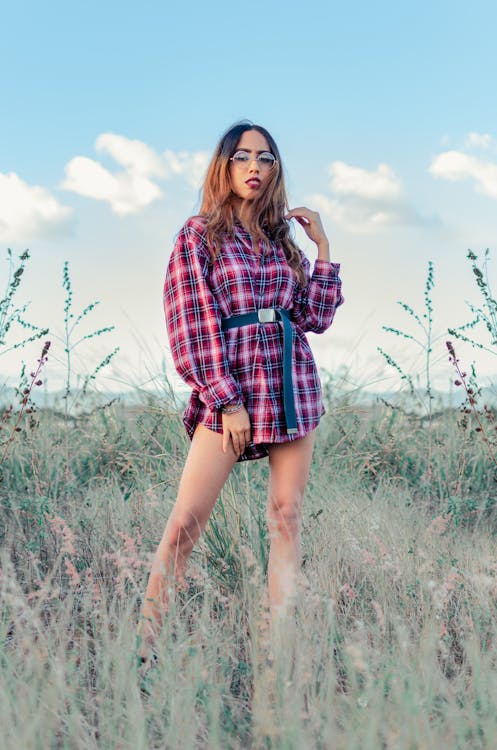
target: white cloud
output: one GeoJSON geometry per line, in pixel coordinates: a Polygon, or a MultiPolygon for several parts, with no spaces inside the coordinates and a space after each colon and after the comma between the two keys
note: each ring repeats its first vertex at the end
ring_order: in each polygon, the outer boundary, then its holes
{"type": "Polygon", "coordinates": [[[109,202],[114,212],[119,215],[136,213],[149,204],[161,195],[161,191],[158,185],[144,175],[126,171],[113,174],[103,167],[100,163],[85,157],[75,157],[65,167],[66,178],[61,186],[65,189],[96,200],[109,202]]]}
{"type": "Polygon", "coordinates": [[[136,175],[141,175],[149,177],[165,177],[165,167],[159,155],[146,144],[138,140],[132,140],[120,135],[111,133],[103,133],[97,139],[95,147],[98,152],[106,152],[110,154],[118,164],[126,168],[127,171],[136,175]]]}
{"type": "Polygon", "coordinates": [[[369,171],[363,168],[336,161],[329,165],[328,171],[331,176],[331,196],[319,194],[311,196],[310,200],[317,209],[331,217],[333,221],[354,233],[369,233],[388,226],[426,223],[405,199],[401,182],[389,165],[380,163],[375,171],[369,171]]]}
{"type": "Polygon", "coordinates": [[[497,199],[497,164],[479,159],[459,151],[452,150],[440,154],[433,159],[429,168],[429,172],[436,178],[454,181],[459,181],[470,179],[474,181],[476,191],[485,194],[492,198],[497,199]]]}
{"type": "Polygon", "coordinates": [[[371,172],[359,167],[352,166],[338,160],[329,166],[329,172],[332,178],[331,185],[333,191],[339,195],[352,196],[369,200],[388,200],[399,197],[401,193],[401,184],[391,168],[385,164],[380,164],[375,172],[371,172]]]}
{"type": "Polygon", "coordinates": [[[166,150],[163,155],[166,165],[173,174],[183,176],[188,183],[195,188],[199,188],[202,184],[207,168],[209,157],[208,152],[194,152],[192,153],[183,151],[176,153],[170,150],[166,150]]]}
{"type": "Polygon", "coordinates": [[[176,152],[169,150],[160,155],[143,142],[112,133],[105,133],[98,136],[95,147],[98,152],[110,155],[124,169],[116,172],[111,172],[99,162],[86,157],[78,156],[70,160],[65,168],[66,177],[61,187],[80,195],[109,203],[113,211],[119,215],[137,213],[162,195],[162,191],[158,183],[161,180],[170,180],[176,177],[180,177],[196,189],[201,185],[207,164],[207,154],[203,152],[176,152]]]}
{"type": "Polygon", "coordinates": [[[0,173],[0,241],[5,242],[25,242],[29,240],[56,236],[67,231],[71,209],[62,205],[44,187],[29,185],[14,173],[4,174],[0,173]]]}
{"type": "Polygon", "coordinates": [[[468,147],[474,147],[484,149],[489,149],[496,145],[494,140],[491,135],[487,134],[481,134],[474,132],[472,132],[467,135],[465,145],[468,147]]]}

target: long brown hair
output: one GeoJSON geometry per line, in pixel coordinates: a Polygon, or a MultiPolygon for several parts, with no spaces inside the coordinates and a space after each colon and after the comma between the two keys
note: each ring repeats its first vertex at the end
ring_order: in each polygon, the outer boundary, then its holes
{"type": "Polygon", "coordinates": [[[200,214],[206,221],[206,238],[214,261],[221,248],[222,236],[226,234],[233,234],[236,216],[230,177],[230,161],[244,132],[251,130],[255,130],[265,137],[276,160],[264,193],[252,201],[248,228],[254,240],[264,240],[268,238],[281,244],[289,265],[294,271],[300,285],[305,286],[306,280],[299,251],[290,234],[290,225],[284,217],[288,207],[282,163],[278,148],[272,136],[265,128],[245,120],[230,127],[222,136],[211,159],[203,186],[200,214]]]}

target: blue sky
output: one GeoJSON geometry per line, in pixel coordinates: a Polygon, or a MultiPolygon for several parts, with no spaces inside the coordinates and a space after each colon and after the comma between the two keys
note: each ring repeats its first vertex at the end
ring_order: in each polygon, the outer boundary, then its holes
{"type": "MultiPolygon", "coordinates": [[[[122,353],[107,373],[108,383],[143,382],[159,365],[167,350],[161,305],[161,283],[174,234],[196,207],[203,165],[224,128],[245,116],[268,127],[278,141],[285,163],[291,204],[320,209],[332,243],[334,259],[341,261],[346,303],[328,334],[310,339],[322,367],[349,366],[353,382],[392,384],[375,350],[378,343],[393,350],[398,344],[381,331],[381,325],[403,325],[398,299],[420,307],[428,259],[435,263],[435,312],[438,331],[469,319],[465,301],[478,301],[465,255],[469,246],[477,252],[495,247],[497,184],[497,99],[495,95],[497,7],[489,2],[392,3],[277,2],[223,3],[88,3],[83,4],[21,2],[2,9],[3,38],[0,53],[0,248],[30,249],[32,255],[19,297],[31,303],[31,319],[61,332],[63,299],[61,280],[63,260],[69,259],[77,304],[100,299],[95,324],[116,323],[117,331],[106,340],[89,342],[79,365],[82,370],[108,349],[120,344],[122,353]]],[[[5,375],[18,372],[19,356],[5,355],[0,361],[5,375]]],[[[59,352],[55,343],[48,377],[56,384],[59,352]]],[[[477,358],[482,373],[494,373],[492,358],[477,358]]],[[[421,363],[408,348],[400,354],[415,370],[421,363]]],[[[313,249],[297,230],[297,238],[312,259],[313,249]]],[[[450,373],[443,362],[439,382],[449,381],[450,373]]],[[[444,361],[442,347],[435,354],[444,361]]]]}

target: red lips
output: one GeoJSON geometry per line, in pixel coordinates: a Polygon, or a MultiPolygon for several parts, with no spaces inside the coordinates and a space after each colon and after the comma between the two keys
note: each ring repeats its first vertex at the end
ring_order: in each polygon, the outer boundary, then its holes
{"type": "Polygon", "coordinates": [[[257,178],[251,178],[247,180],[246,179],[245,184],[253,188],[257,188],[261,185],[261,181],[257,178]]]}

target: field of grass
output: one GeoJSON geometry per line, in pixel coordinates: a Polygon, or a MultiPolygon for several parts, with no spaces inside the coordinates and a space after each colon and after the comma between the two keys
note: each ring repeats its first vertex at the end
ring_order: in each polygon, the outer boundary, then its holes
{"type": "MultiPolygon", "coordinates": [[[[33,398],[50,356],[48,330],[25,321],[26,306],[15,303],[28,253],[15,266],[12,255],[6,295],[0,302],[0,352],[43,339],[46,343],[33,373],[22,373],[17,390],[0,409],[0,741],[1,750],[93,749],[132,750],[228,748],[338,750],[473,750],[497,747],[497,504],[496,411],[479,389],[475,372],[464,373],[451,343],[446,347],[455,384],[466,401],[457,410],[437,401],[431,385],[434,267],[429,263],[422,314],[401,302],[413,329],[385,328],[418,350],[423,363],[421,376],[412,377],[388,352],[380,352],[405,385],[404,395],[393,402],[362,400],[343,393],[332,376],[323,380],[327,411],[318,431],[303,517],[303,565],[295,611],[277,630],[270,627],[266,588],[268,540],[265,518],[268,460],[236,464],[191,560],[185,586],[176,594],[158,643],[158,664],[145,671],[138,663],[136,629],[151,561],[173,503],[189,444],[168,382],[162,395],[97,403],[90,388],[97,374],[114,356],[116,349],[74,385],[74,352],[84,343],[113,329],[106,326],[81,335],[80,327],[97,303],[74,313],[68,264],[63,265],[65,388],[58,404],[36,408],[33,398]],[[13,328],[21,335],[9,345],[13,328]]],[[[488,283],[485,262],[468,252],[482,305],[470,307],[474,320],[447,335],[482,348],[472,337],[479,325],[491,342],[483,347],[495,353],[497,337],[497,304],[488,283]]]]}
{"type": "Polygon", "coordinates": [[[320,424],[304,512],[302,579],[295,617],[271,639],[264,581],[268,539],[264,519],[268,466],[265,460],[236,465],[192,560],[187,585],[178,595],[159,642],[159,665],[142,676],[137,668],[135,629],[152,554],[164,528],[188,445],[178,413],[167,399],[150,399],[132,408],[117,402],[72,417],[51,408],[25,416],[2,464],[0,520],[0,705],[3,748],[122,748],[341,748],[348,749],[489,748],[497,747],[497,573],[495,469],[471,423],[463,425],[460,412],[435,408],[430,420],[399,406],[380,404],[363,407],[327,389],[327,413],[320,424]]]}

